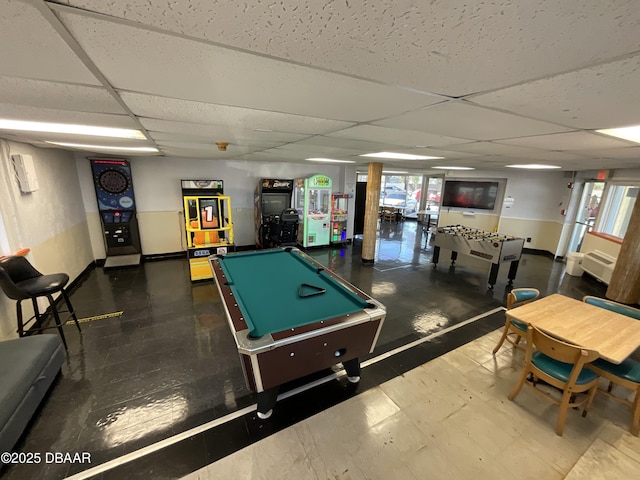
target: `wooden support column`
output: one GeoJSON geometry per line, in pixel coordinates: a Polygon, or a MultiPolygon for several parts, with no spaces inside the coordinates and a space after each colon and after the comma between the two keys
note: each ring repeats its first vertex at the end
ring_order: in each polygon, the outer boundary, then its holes
{"type": "Polygon", "coordinates": [[[368,172],[366,193],[365,213],[363,235],[362,258],[363,263],[374,263],[379,211],[379,203],[381,187],[382,163],[370,163],[368,166],[368,172]]]}
{"type": "Polygon", "coordinates": [[[620,303],[633,304],[640,303],[640,200],[636,199],[635,205],[633,209],[627,231],[625,235],[612,277],[605,296],[620,303]]]}

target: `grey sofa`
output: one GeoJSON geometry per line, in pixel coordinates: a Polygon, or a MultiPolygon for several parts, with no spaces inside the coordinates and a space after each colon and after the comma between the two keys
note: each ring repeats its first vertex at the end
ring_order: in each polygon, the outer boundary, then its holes
{"type": "Polygon", "coordinates": [[[65,359],[65,351],[58,335],[44,334],[4,341],[0,342],[0,452],[11,451],[22,434],[25,428],[58,374],[65,359]]]}

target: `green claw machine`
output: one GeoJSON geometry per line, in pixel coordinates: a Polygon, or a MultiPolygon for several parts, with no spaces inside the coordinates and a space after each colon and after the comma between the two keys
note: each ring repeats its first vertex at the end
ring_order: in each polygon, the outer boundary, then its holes
{"type": "Polygon", "coordinates": [[[299,216],[298,243],[303,247],[329,246],[330,242],[331,226],[331,210],[332,180],[324,175],[315,175],[307,178],[297,179],[294,191],[294,204],[299,216]]]}

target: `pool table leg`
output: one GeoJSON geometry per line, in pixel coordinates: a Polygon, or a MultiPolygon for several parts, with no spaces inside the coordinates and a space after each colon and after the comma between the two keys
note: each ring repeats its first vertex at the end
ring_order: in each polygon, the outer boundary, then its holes
{"type": "Polygon", "coordinates": [[[262,392],[257,393],[257,414],[260,419],[265,419],[269,418],[272,414],[275,406],[278,394],[279,389],[278,387],[274,387],[265,390],[262,392]]]}
{"type": "Polygon", "coordinates": [[[347,374],[347,378],[349,382],[354,383],[358,383],[360,380],[360,371],[361,373],[360,363],[358,358],[354,358],[354,359],[342,362],[344,368],[347,374]]]}

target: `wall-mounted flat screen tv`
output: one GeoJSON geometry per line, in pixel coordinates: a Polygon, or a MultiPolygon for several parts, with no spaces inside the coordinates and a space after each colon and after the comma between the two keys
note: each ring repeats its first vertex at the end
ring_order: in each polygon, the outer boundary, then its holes
{"type": "Polygon", "coordinates": [[[499,183],[488,181],[456,180],[447,180],[444,186],[442,204],[443,207],[455,207],[473,209],[478,209],[493,210],[495,206],[497,198],[499,183]]]}

